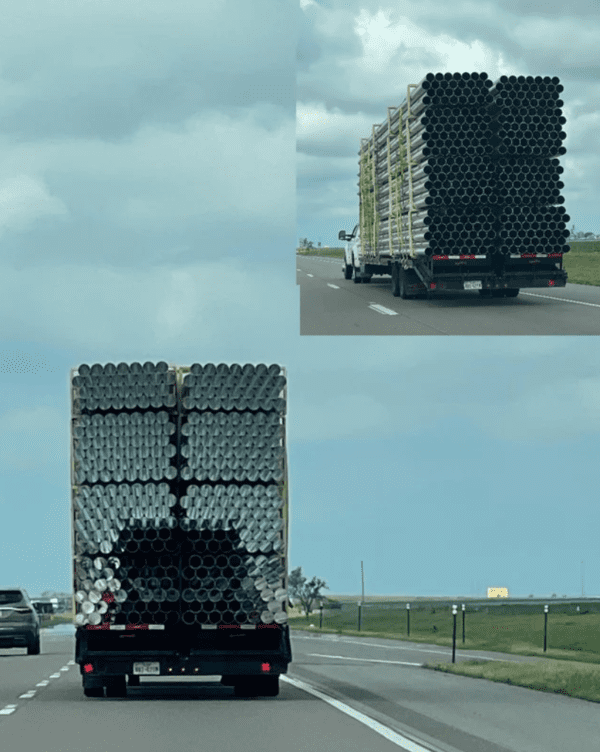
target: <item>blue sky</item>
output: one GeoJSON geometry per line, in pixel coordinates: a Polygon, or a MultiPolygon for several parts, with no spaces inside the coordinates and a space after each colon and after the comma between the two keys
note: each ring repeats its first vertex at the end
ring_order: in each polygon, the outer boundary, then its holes
{"type": "Polygon", "coordinates": [[[0,564],[6,584],[22,584],[33,596],[47,590],[68,590],[70,582],[69,414],[68,369],[83,362],[166,360],[180,364],[196,362],[278,362],[288,371],[288,431],[290,474],[290,570],[299,566],[308,578],[316,576],[328,582],[328,594],[360,593],[360,560],[364,562],[367,595],[483,595],[488,586],[505,586],[514,595],[581,595],[581,560],[585,561],[585,593],[600,595],[597,531],[600,524],[597,473],[600,444],[600,344],[596,338],[456,337],[425,341],[419,338],[298,338],[296,310],[252,342],[225,323],[215,325],[201,348],[195,341],[193,319],[188,334],[175,341],[155,344],[142,315],[134,321],[132,336],[115,334],[113,342],[94,347],[83,336],[75,343],[60,329],[43,344],[34,339],[5,342],[0,352],[0,502],[4,524],[0,530],[0,564]]]}
{"type": "Polygon", "coordinates": [[[600,98],[600,18],[597,0],[575,0],[567,4],[553,0],[537,5],[504,0],[474,3],[469,0],[449,3],[438,0],[396,3],[389,0],[300,0],[302,11],[298,57],[297,98],[298,179],[297,240],[306,237],[317,245],[339,246],[338,230],[350,232],[358,222],[358,155],[361,137],[371,137],[372,126],[387,119],[387,106],[398,106],[406,100],[407,85],[419,83],[428,72],[486,72],[493,82],[502,75],[558,76],[562,86],[566,154],[561,157],[564,206],[571,219],[567,229],[600,234],[600,143],[597,136],[600,125],[598,102],[600,98]]]}
{"type": "Polygon", "coordinates": [[[597,485],[600,345],[597,338],[503,337],[405,338],[299,337],[299,291],[295,281],[295,30],[300,12],[295,3],[269,0],[251,4],[228,0],[199,13],[197,3],[84,4],[75,17],[66,5],[5,3],[0,38],[0,435],[0,566],[2,584],[23,586],[32,594],[71,590],[68,371],[81,363],[132,361],[278,363],[287,367],[291,526],[290,566],[327,581],[329,594],[360,593],[360,560],[364,560],[366,594],[481,595],[488,586],[505,586],[516,595],[580,594],[580,561],[585,560],[586,594],[600,594],[597,530],[600,519],[597,485]]]}

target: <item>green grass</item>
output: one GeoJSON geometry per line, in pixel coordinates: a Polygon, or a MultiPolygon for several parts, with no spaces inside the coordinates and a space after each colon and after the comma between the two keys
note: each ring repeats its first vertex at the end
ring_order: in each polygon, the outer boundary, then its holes
{"type": "Polygon", "coordinates": [[[40,615],[40,626],[43,628],[51,628],[57,624],[61,624],[66,623],[73,624],[73,612],[65,612],[67,613],[53,614],[44,614],[40,615]]]}
{"type": "MultiPolygon", "coordinates": [[[[582,242],[572,241],[569,243],[571,250],[563,256],[563,268],[567,271],[569,283],[600,286],[600,241],[582,242]]],[[[338,248],[321,249],[316,248],[311,250],[297,249],[297,253],[301,255],[339,258],[344,259],[344,248],[338,248]]]]}
{"type": "Polygon", "coordinates": [[[563,258],[563,267],[567,272],[569,282],[573,283],[600,286],[600,241],[592,241],[588,242],[569,242],[571,249],[563,258]]]}
{"type": "MultiPolygon", "coordinates": [[[[516,608],[523,613],[500,613],[509,610],[508,606],[491,606],[486,614],[484,610],[466,613],[465,643],[462,642],[462,611],[457,614],[456,649],[460,651],[479,650],[543,658],[539,662],[523,664],[491,661],[469,661],[452,664],[450,657],[447,662],[426,663],[425,668],[516,685],[543,691],[558,693],[600,703],[600,613],[569,613],[567,604],[551,601],[548,617],[547,652],[543,653],[544,625],[543,609],[537,604],[516,608]]],[[[452,650],[453,615],[449,607],[437,606],[428,599],[427,607],[417,610],[417,600],[411,598],[410,637],[406,634],[407,626],[406,608],[385,610],[372,607],[363,610],[362,630],[358,631],[357,617],[358,609],[335,611],[323,609],[323,629],[319,630],[319,612],[313,613],[308,619],[304,616],[290,617],[290,629],[308,629],[313,632],[334,633],[355,636],[384,638],[439,645],[452,650]]],[[[582,612],[587,608],[581,603],[582,612]]]]}
{"type": "Polygon", "coordinates": [[[310,256],[330,257],[344,259],[344,248],[319,248],[305,249],[297,248],[297,253],[301,255],[310,256]]]}

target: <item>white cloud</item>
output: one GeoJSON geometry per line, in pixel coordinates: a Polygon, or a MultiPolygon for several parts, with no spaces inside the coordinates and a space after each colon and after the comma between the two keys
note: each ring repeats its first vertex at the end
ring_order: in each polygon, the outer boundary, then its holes
{"type": "Polygon", "coordinates": [[[0,227],[12,228],[18,222],[43,214],[63,214],[67,212],[64,202],[49,195],[41,176],[49,172],[54,176],[68,176],[75,198],[84,186],[101,186],[101,205],[93,206],[92,215],[104,209],[108,222],[134,229],[176,229],[183,221],[194,218],[239,225],[250,220],[282,228],[294,212],[294,181],[284,165],[293,165],[294,123],[288,120],[277,130],[269,130],[259,121],[275,115],[273,106],[265,104],[246,111],[242,118],[214,112],[191,118],[176,129],[165,126],[145,125],[130,138],[116,143],[78,139],[65,139],[58,142],[12,143],[7,139],[0,140],[0,171],[7,177],[0,185],[0,227]],[[33,177],[18,176],[24,161],[33,177]]]}
{"type": "Polygon", "coordinates": [[[0,270],[0,337],[8,340],[14,331],[23,331],[32,341],[43,341],[54,347],[75,347],[78,352],[109,351],[130,359],[132,346],[146,351],[169,350],[182,345],[200,346],[239,343],[244,352],[250,351],[259,337],[267,346],[278,341],[281,331],[298,331],[298,289],[294,283],[290,269],[262,263],[229,259],[217,262],[173,266],[155,266],[147,269],[133,270],[91,264],[49,265],[36,267],[34,271],[18,271],[6,266],[0,270]]]}
{"type": "Polygon", "coordinates": [[[64,202],[58,198],[51,195],[43,180],[24,174],[17,174],[11,177],[5,177],[0,183],[0,233],[4,234],[8,231],[22,231],[27,229],[39,218],[46,216],[67,216],[69,212],[64,202]]]}

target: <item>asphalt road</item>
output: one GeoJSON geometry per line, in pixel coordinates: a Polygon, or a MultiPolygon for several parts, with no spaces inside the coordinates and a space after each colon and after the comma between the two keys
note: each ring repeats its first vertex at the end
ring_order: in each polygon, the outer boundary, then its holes
{"type": "MultiPolygon", "coordinates": [[[[422,669],[421,664],[428,661],[451,661],[451,652],[437,646],[364,638],[313,635],[309,632],[292,632],[293,663],[282,681],[278,698],[234,698],[233,688],[220,685],[218,677],[187,678],[143,677],[139,687],[129,688],[127,698],[87,698],[83,695],[78,665],[74,664],[74,628],[70,625],[42,632],[40,656],[27,656],[24,649],[0,649],[0,749],[35,750],[39,752],[75,752],[203,750],[214,752],[255,749],[265,752],[314,752],[317,748],[333,752],[393,752],[563,752],[567,749],[589,752],[600,750],[600,731],[597,704],[567,697],[422,669]]],[[[505,659],[502,654],[457,651],[457,661],[480,656],[505,659]]],[[[545,659],[510,656],[513,661],[536,661],[545,659]]]]}
{"type": "Polygon", "coordinates": [[[600,334],[600,287],[567,283],[566,287],[554,289],[536,288],[523,289],[516,298],[482,299],[478,292],[439,293],[427,300],[414,299],[404,300],[392,296],[390,276],[374,276],[369,284],[355,284],[353,280],[344,280],[341,259],[296,256],[297,282],[300,287],[300,335],[595,335],[600,334]]]}

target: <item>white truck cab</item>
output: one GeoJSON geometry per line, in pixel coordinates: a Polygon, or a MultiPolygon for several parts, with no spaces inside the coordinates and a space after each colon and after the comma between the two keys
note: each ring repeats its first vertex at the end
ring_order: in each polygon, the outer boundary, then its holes
{"type": "Polygon", "coordinates": [[[360,234],[358,223],[354,228],[352,234],[348,234],[343,230],[338,233],[338,238],[347,242],[344,251],[344,264],[342,268],[345,279],[351,279],[357,268],[361,266],[359,257],[360,251],[360,234]]]}

